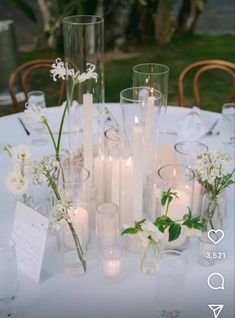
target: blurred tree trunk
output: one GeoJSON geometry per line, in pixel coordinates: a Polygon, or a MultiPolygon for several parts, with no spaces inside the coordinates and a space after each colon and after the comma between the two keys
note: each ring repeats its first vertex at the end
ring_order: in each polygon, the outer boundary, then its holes
{"type": "Polygon", "coordinates": [[[57,44],[57,34],[60,27],[60,19],[58,19],[59,13],[58,7],[57,5],[57,1],[41,0],[37,0],[41,13],[43,20],[43,25],[44,31],[46,35],[47,40],[47,44],[49,48],[56,48],[57,44]]]}
{"type": "Polygon", "coordinates": [[[153,13],[154,26],[155,30],[155,38],[160,46],[164,45],[170,42],[170,41],[175,30],[175,21],[174,17],[172,13],[172,0],[158,0],[157,3],[156,9],[156,13],[153,13]]]}
{"type": "Polygon", "coordinates": [[[208,0],[183,0],[181,8],[178,17],[177,25],[177,29],[179,32],[186,31],[194,32],[203,11],[205,3],[208,0]]]}

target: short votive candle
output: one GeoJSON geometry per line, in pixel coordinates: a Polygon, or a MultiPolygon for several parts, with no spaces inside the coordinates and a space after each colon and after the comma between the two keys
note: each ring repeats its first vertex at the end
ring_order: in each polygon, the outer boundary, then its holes
{"type": "Polygon", "coordinates": [[[103,269],[105,277],[111,279],[116,279],[119,277],[120,277],[121,270],[122,256],[122,250],[116,247],[109,247],[103,251],[103,269]]]}

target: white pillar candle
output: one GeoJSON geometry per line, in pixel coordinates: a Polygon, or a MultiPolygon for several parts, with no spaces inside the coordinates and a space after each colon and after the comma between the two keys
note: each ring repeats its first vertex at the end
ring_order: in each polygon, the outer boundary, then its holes
{"type": "Polygon", "coordinates": [[[193,198],[192,215],[195,216],[199,216],[201,211],[200,210],[200,201],[201,197],[200,199],[201,193],[201,186],[197,180],[195,180],[194,185],[193,194],[193,198]]]}
{"type": "Polygon", "coordinates": [[[143,149],[143,131],[142,127],[140,127],[137,116],[136,118],[135,116],[135,123],[133,129],[133,209],[134,219],[138,221],[138,220],[142,219],[143,215],[143,149]]]}
{"type": "MultiPolygon", "coordinates": [[[[173,192],[177,192],[178,196],[179,197],[174,197],[173,201],[170,203],[167,215],[173,220],[178,220],[182,219],[184,215],[188,212],[188,207],[192,206],[191,205],[191,199],[189,194],[185,191],[181,191],[174,189],[170,190],[173,192]]],[[[177,240],[170,242],[168,242],[169,234],[167,230],[164,236],[164,240],[166,244],[166,247],[183,249],[185,246],[187,242],[187,236],[182,233],[177,240]]],[[[165,206],[161,209],[165,212],[165,206]]]]}
{"type": "Polygon", "coordinates": [[[75,209],[74,208],[70,208],[69,210],[69,214],[72,222],[74,226],[79,239],[81,244],[84,247],[82,248],[86,248],[88,240],[88,211],[83,208],[80,207],[75,209]]]}
{"type": "Polygon", "coordinates": [[[105,201],[110,202],[111,202],[111,198],[112,180],[112,170],[113,160],[112,156],[109,156],[105,158],[105,201]]]}
{"type": "Polygon", "coordinates": [[[154,116],[153,112],[154,108],[154,102],[155,98],[152,96],[150,96],[147,101],[146,110],[146,117],[144,133],[144,176],[146,177],[149,173],[151,169],[151,160],[153,147],[150,146],[152,133],[153,129],[153,120],[154,116]]]}
{"type": "MultiPolygon", "coordinates": [[[[168,213],[167,215],[174,220],[177,220],[182,218],[188,211],[188,207],[192,206],[191,205],[191,199],[189,194],[185,191],[181,191],[174,189],[172,189],[171,192],[175,192],[177,193],[177,197],[174,197],[169,206],[168,213]]],[[[164,206],[164,210],[165,212],[165,208],[164,206]]]]}
{"type": "Polygon", "coordinates": [[[99,156],[94,159],[94,177],[95,183],[97,186],[97,203],[98,203],[104,202],[104,192],[105,188],[104,179],[105,159],[103,155],[99,156]]]}
{"type": "Polygon", "coordinates": [[[111,202],[119,206],[119,189],[120,185],[119,184],[119,179],[120,170],[119,166],[120,162],[119,159],[115,158],[113,158],[112,167],[112,175],[111,198],[111,202]]]}
{"type": "Polygon", "coordinates": [[[121,172],[120,177],[121,175],[120,186],[120,196],[121,194],[120,203],[120,213],[121,227],[124,228],[127,226],[132,226],[134,221],[133,216],[133,162],[131,157],[127,158],[129,159],[121,159],[121,163],[120,166],[121,172]]]}
{"type": "Polygon", "coordinates": [[[93,129],[92,125],[93,113],[93,95],[89,93],[87,93],[83,95],[84,116],[84,167],[89,170],[90,174],[89,183],[90,185],[92,183],[93,173],[93,154],[92,150],[93,144],[93,135],[92,137],[93,129]]]}

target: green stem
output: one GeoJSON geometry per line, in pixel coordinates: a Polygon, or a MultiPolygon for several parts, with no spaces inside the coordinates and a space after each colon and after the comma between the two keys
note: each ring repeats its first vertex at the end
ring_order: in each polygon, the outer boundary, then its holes
{"type": "Polygon", "coordinates": [[[165,216],[167,216],[169,208],[169,207],[170,202],[168,198],[167,202],[166,211],[165,212],[165,216]]]}
{"type": "Polygon", "coordinates": [[[43,122],[47,128],[49,133],[52,140],[55,151],[57,151],[57,148],[55,140],[53,134],[49,125],[48,124],[47,120],[43,121],[43,122]]]}
{"type": "Polygon", "coordinates": [[[66,221],[70,229],[76,246],[76,250],[79,258],[82,264],[82,266],[85,273],[87,269],[85,258],[84,260],[84,255],[82,249],[79,239],[75,230],[72,223],[67,220],[66,221]]]}
{"type": "MultiPolygon", "coordinates": [[[[65,116],[66,112],[68,108],[68,101],[67,101],[65,106],[64,109],[60,125],[59,133],[57,142],[56,151],[56,158],[59,158],[60,149],[60,145],[62,132],[65,116]]],[[[73,97],[74,90],[75,86],[75,84],[74,82],[72,88],[71,93],[71,97],[73,97]]]]}

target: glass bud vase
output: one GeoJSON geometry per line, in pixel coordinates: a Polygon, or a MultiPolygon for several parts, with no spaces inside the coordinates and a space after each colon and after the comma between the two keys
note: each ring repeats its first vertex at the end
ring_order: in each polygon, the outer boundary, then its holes
{"type": "MultiPolygon", "coordinates": [[[[86,265],[83,264],[81,258],[78,254],[78,249],[77,244],[81,244],[81,248],[80,250],[82,254],[82,256],[85,261],[86,257],[86,254],[85,256],[86,251],[83,240],[81,240],[81,235],[78,236],[77,231],[74,225],[71,221],[70,225],[66,223],[64,224],[62,228],[63,238],[63,243],[64,265],[64,273],[70,276],[80,276],[84,274],[86,270],[86,265]],[[79,239],[80,236],[80,241],[79,239]]],[[[81,234],[80,230],[79,234],[81,234]]]]}
{"type": "Polygon", "coordinates": [[[225,207],[224,193],[222,193],[215,197],[211,196],[211,194],[207,193],[205,193],[202,200],[202,212],[201,214],[204,225],[205,225],[205,229],[207,232],[212,229],[213,230],[221,229],[223,224],[222,220],[224,215],[225,207]]]}
{"type": "Polygon", "coordinates": [[[152,275],[156,274],[157,270],[158,270],[158,266],[160,255],[160,249],[159,244],[158,244],[154,242],[149,242],[149,243],[143,250],[141,260],[141,271],[144,273],[152,275]]]}

